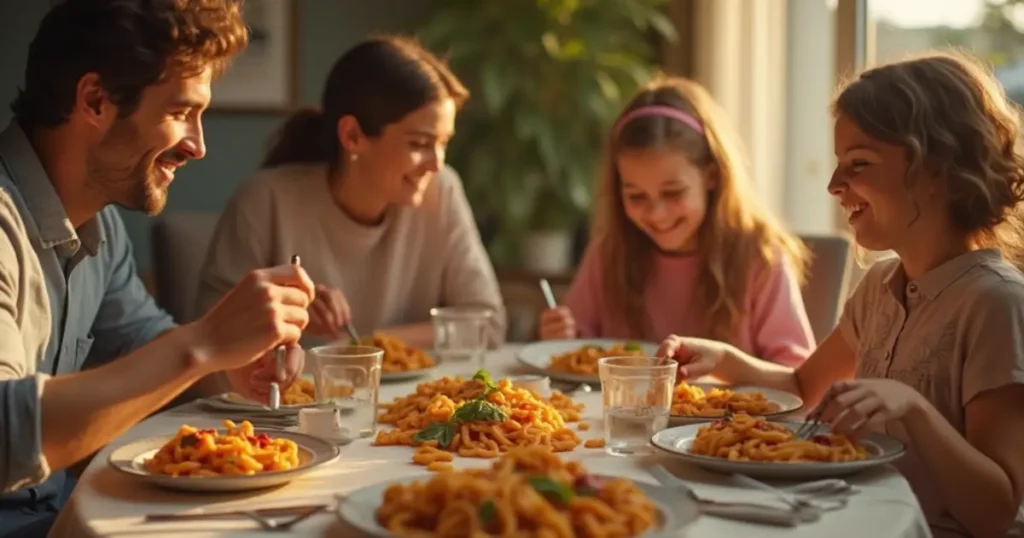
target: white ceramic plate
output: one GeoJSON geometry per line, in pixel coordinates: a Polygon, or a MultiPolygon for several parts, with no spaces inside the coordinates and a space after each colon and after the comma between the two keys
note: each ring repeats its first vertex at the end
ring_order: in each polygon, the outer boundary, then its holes
{"type": "MultiPolygon", "coordinates": [[[[379,525],[376,519],[377,509],[382,505],[383,493],[391,484],[430,480],[432,475],[422,475],[379,483],[364,487],[353,492],[340,501],[337,512],[339,517],[355,527],[373,536],[388,538],[393,538],[397,536],[379,525]]],[[[694,521],[700,515],[696,503],[689,499],[668,490],[642,482],[634,482],[638,487],[645,492],[661,513],[660,525],[654,530],[644,534],[642,538],[666,538],[678,536],[682,529],[694,521]]]]}
{"type": "MultiPolygon", "coordinates": [[[[296,415],[300,409],[307,407],[316,407],[319,402],[313,402],[301,404],[282,404],[276,412],[272,410],[262,404],[252,401],[237,393],[229,392],[208,398],[202,403],[212,409],[233,412],[256,412],[260,414],[283,415],[296,415]]],[[[303,379],[315,384],[313,374],[301,374],[303,379]]]]}
{"type": "MultiPolygon", "coordinates": [[[[776,420],[799,410],[803,407],[803,400],[797,396],[787,392],[763,387],[751,386],[733,386],[704,383],[690,383],[690,385],[699,387],[706,391],[715,388],[727,388],[738,393],[762,393],[770,401],[780,405],[780,411],[760,416],[776,420]]],[[[671,415],[669,424],[673,426],[704,423],[716,420],[722,417],[694,416],[671,415]]]]}
{"type": "Polygon", "coordinates": [[[599,384],[600,380],[598,375],[577,374],[552,370],[549,367],[553,356],[577,350],[584,346],[590,345],[604,347],[606,348],[616,344],[625,344],[633,342],[641,346],[645,355],[653,357],[657,351],[658,345],[649,342],[635,341],[624,339],[579,339],[575,340],[556,340],[536,342],[525,346],[520,350],[517,356],[518,361],[532,370],[546,375],[552,379],[573,383],[599,384]]]}
{"type": "MultiPolygon", "coordinates": [[[[905,447],[898,439],[882,434],[869,434],[859,441],[867,448],[869,455],[867,459],[859,461],[830,463],[808,462],[748,462],[734,461],[723,458],[691,454],[689,450],[702,424],[695,424],[665,429],[654,434],[651,439],[651,443],[661,450],[712,471],[741,474],[755,478],[793,480],[802,480],[828,478],[844,476],[889,463],[903,456],[906,451],[905,447]]],[[[776,422],[796,431],[802,426],[803,422],[776,422]]],[[[829,430],[827,426],[820,426],[816,433],[827,433],[829,430]]]]}
{"type": "Polygon", "coordinates": [[[224,492],[245,491],[266,488],[285,484],[337,459],[341,450],[335,445],[318,438],[295,432],[266,429],[255,429],[256,434],[266,433],[272,437],[290,439],[298,445],[300,462],[296,468],[284,471],[273,471],[247,476],[189,477],[175,477],[150,473],[144,466],[144,461],[152,456],[165,444],[175,436],[171,435],[147,438],[126,444],[115,449],[108,458],[108,462],[114,469],[155,485],[171,489],[202,492],[224,492]]]}
{"type": "Polygon", "coordinates": [[[381,382],[384,383],[405,381],[433,375],[437,371],[438,367],[435,363],[435,366],[420,369],[394,372],[381,372],[381,382]]]}

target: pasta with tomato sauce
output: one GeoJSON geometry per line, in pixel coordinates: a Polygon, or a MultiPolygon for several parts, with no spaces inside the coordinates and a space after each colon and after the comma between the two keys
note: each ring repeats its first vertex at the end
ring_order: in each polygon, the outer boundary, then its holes
{"type": "Polygon", "coordinates": [[[383,502],[375,514],[378,523],[397,536],[416,537],[457,538],[482,536],[511,536],[527,538],[623,538],[639,536],[657,526],[660,516],[658,509],[646,494],[628,479],[592,476],[579,462],[567,462],[545,447],[513,447],[489,468],[441,472],[426,480],[391,485],[383,492],[383,502]]]}

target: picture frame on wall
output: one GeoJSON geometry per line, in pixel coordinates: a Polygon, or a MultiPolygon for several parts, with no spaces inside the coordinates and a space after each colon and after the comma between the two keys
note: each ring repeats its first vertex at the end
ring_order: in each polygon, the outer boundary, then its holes
{"type": "Polygon", "coordinates": [[[210,111],[246,113],[275,112],[286,112],[295,108],[297,104],[297,50],[298,0],[246,0],[243,5],[243,15],[250,30],[250,41],[248,46],[213,83],[210,111]]]}

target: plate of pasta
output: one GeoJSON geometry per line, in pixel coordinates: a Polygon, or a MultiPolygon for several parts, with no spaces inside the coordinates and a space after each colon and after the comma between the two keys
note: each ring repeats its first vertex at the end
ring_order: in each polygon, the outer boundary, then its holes
{"type": "Polygon", "coordinates": [[[109,456],[108,463],[115,469],[159,486],[178,490],[211,492],[244,491],[282,485],[338,458],[340,454],[339,447],[318,438],[298,433],[279,430],[257,430],[247,421],[237,424],[225,419],[222,430],[197,428],[189,425],[182,425],[176,434],[142,439],[116,448],[109,456]]]}
{"type": "Polygon", "coordinates": [[[651,441],[655,447],[713,471],[741,474],[757,478],[801,480],[844,476],[894,461],[906,453],[905,447],[898,439],[879,433],[871,433],[857,440],[829,431],[828,426],[822,425],[808,438],[796,438],[796,431],[804,424],[800,422],[779,422],[737,413],[710,423],[688,425],[665,429],[653,435],[651,441]]]}
{"type": "Polygon", "coordinates": [[[433,357],[421,349],[410,345],[395,337],[384,333],[374,332],[371,337],[361,339],[359,344],[373,346],[384,350],[381,372],[381,382],[390,382],[407,380],[428,375],[436,370],[436,362],[433,357]]]}
{"type": "Polygon", "coordinates": [[[379,405],[380,413],[377,421],[382,425],[372,443],[376,446],[407,446],[417,448],[412,456],[413,462],[437,471],[449,469],[455,456],[479,458],[494,458],[515,447],[539,445],[557,452],[572,451],[582,444],[589,447],[567,423],[581,421],[583,405],[575,402],[568,396],[556,391],[546,398],[528,389],[514,386],[511,379],[507,378],[494,382],[487,371],[481,369],[470,379],[447,377],[419,384],[414,393],[379,405]]]}
{"type": "Polygon", "coordinates": [[[790,393],[763,387],[747,386],[731,386],[701,383],[692,383],[682,382],[677,385],[674,391],[670,419],[670,425],[691,424],[712,421],[723,417],[728,413],[741,413],[752,416],[761,416],[775,419],[797,411],[803,407],[802,399],[790,393]]]}
{"type": "Polygon", "coordinates": [[[556,340],[537,342],[524,346],[517,355],[517,361],[535,371],[541,372],[553,379],[575,383],[599,384],[598,359],[606,357],[629,356],[655,356],[658,347],[655,343],[610,339],[579,339],[575,340],[556,340]]]}
{"type": "Polygon", "coordinates": [[[520,447],[509,451],[489,467],[444,472],[428,477],[418,476],[368,486],[347,495],[338,508],[338,515],[353,526],[371,535],[383,537],[421,537],[452,538],[470,536],[519,536],[523,537],[570,536],[581,538],[610,538],[675,536],[699,515],[696,503],[666,494],[658,487],[620,477],[589,474],[580,462],[566,461],[545,447],[520,447]]]}
{"type": "Polygon", "coordinates": [[[312,376],[304,374],[298,378],[281,392],[281,406],[276,413],[262,404],[251,400],[240,394],[232,392],[219,395],[211,398],[206,401],[207,406],[220,410],[229,411],[245,411],[258,410],[262,413],[296,414],[300,408],[318,406],[315,384],[312,376]]]}

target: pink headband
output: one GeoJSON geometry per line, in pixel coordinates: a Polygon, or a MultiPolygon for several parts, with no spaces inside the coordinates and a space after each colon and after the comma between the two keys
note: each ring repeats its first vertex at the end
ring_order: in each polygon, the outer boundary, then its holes
{"type": "Polygon", "coordinates": [[[660,116],[675,119],[685,124],[690,127],[699,134],[704,135],[704,128],[698,120],[693,116],[678,109],[672,107],[660,105],[651,105],[637,108],[624,115],[616,124],[614,131],[617,136],[625,125],[636,118],[654,116],[660,116]]]}

